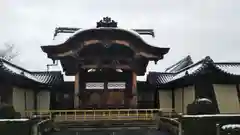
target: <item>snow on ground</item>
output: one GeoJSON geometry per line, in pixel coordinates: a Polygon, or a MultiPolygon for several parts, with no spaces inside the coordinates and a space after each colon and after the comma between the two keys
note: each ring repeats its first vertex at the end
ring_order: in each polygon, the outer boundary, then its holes
{"type": "Polygon", "coordinates": [[[0,119],[0,121],[28,121],[30,119],[0,119]]]}
{"type": "Polygon", "coordinates": [[[222,128],[223,130],[228,129],[240,129],[240,124],[229,124],[222,126],[222,128]]]}
{"type": "Polygon", "coordinates": [[[183,115],[183,118],[198,117],[200,118],[205,117],[220,117],[218,116],[222,117],[235,116],[240,116],[240,114],[209,114],[211,115],[207,114],[205,115],[183,115]]]}

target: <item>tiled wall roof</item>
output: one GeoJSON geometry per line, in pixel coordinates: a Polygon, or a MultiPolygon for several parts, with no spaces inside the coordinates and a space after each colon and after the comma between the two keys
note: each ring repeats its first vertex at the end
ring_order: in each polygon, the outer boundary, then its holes
{"type": "MultiPolygon", "coordinates": [[[[61,72],[60,71],[38,72],[32,72],[22,68],[7,61],[3,59],[0,59],[0,73],[5,73],[10,76],[18,76],[29,80],[30,81],[36,82],[40,84],[51,85],[56,85],[62,82],[63,82],[63,76],[61,72]]],[[[4,74],[0,74],[0,76],[2,75],[4,74]]]]}
{"type": "Polygon", "coordinates": [[[215,66],[222,71],[228,74],[236,75],[240,75],[240,63],[215,63],[215,66]]]}
{"type": "Polygon", "coordinates": [[[219,71],[229,75],[235,75],[240,76],[240,63],[234,63],[230,62],[226,63],[215,63],[208,55],[207,57],[194,64],[192,64],[182,69],[175,73],[159,72],[150,72],[147,77],[149,83],[150,83],[156,86],[163,84],[165,84],[170,83],[179,79],[181,79],[187,76],[195,76],[202,73],[206,71],[210,65],[219,71]]]}
{"type": "Polygon", "coordinates": [[[188,55],[188,56],[181,60],[175,64],[169,67],[165,70],[165,72],[170,73],[175,73],[184,68],[188,66],[193,64],[193,62],[191,58],[192,57],[188,55]]]}

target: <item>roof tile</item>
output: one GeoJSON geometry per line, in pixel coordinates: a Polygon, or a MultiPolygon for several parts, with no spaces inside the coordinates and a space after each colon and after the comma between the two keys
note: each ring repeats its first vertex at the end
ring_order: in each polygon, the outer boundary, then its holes
{"type": "Polygon", "coordinates": [[[240,63],[215,63],[215,66],[222,71],[229,74],[236,75],[240,75],[240,63]]]}
{"type": "Polygon", "coordinates": [[[177,80],[185,77],[186,76],[195,76],[202,72],[203,71],[205,71],[209,65],[210,64],[221,72],[231,75],[236,75],[240,76],[240,63],[230,63],[232,62],[224,63],[214,63],[212,59],[208,56],[194,64],[192,64],[184,68],[177,72],[172,73],[162,72],[150,72],[148,75],[148,77],[149,83],[157,85],[166,84],[177,80]]]}
{"type": "Polygon", "coordinates": [[[0,70],[4,72],[14,76],[15,75],[25,78],[30,79],[28,80],[33,81],[42,84],[49,85],[53,85],[58,84],[62,82],[63,82],[63,77],[60,71],[48,72],[31,72],[15,65],[3,59],[0,59],[0,70]]]}

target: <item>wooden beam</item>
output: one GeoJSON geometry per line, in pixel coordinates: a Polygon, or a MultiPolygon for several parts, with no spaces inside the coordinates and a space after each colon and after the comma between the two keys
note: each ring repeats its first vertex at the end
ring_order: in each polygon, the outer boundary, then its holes
{"type": "Polygon", "coordinates": [[[136,58],[137,56],[141,56],[151,59],[152,58],[156,58],[156,59],[160,57],[155,55],[154,55],[144,52],[139,52],[137,53],[136,54],[136,58]]]}
{"type": "Polygon", "coordinates": [[[107,64],[102,64],[101,66],[93,65],[82,65],[81,68],[85,69],[89,69],[104,68],[110,68],[125,69],[130,69],[132,68],[128,65],[115,65],[115,66],[107,64]]]}
{"type": "Polygon", "coordinates": [[[113,56],[106,57],[102,57],[98,56],[100,57],[94,56],[89,56],[85,57],[75,58],[79,61],[83,61],[86,60],[90,61],[94,61],[98,60],[102,61],[105,60],[103,61],[107,60],[111,60],[126,61],[132,61],[134,58],[125,57],[121,56],[115,56],[117,57],[113,56]]]}

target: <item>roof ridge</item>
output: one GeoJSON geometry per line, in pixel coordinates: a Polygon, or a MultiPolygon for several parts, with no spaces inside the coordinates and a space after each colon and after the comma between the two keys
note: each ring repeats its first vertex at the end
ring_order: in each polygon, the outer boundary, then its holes
{"type": "Polygon", "coordinates": [[[175,75],[185,71],[195,66],[200,64],[201,63],[205,64],[214,63],[212,59],[208,56],[206,56],[206,57],[202,59],[197,62],[190,65],[182,69],[177,72],[173,73],[169,72],[149,72],[149,74],[153,74],[151,73],[155,74],[153,73],[166,74],[171,74],[175,75]]]}
{"type": "Polygon", "coordinates": [[[211,56],[207,56],[201,60],[186,67],[182,69],[175,73],[178,74],[187,70],[193,67],[202,63],[205,64],[214,63],[212,59],[209,57],[211,56]]]}
{"type": "Polygon", "coordinates": [[[28,79],[34,82],[41,83],[41,84],[50,85],[56,81],[63,81],[63,77],[61,71],[57,71],[43,72],[32,72],[23,68],[20,67],[8,61],[1,58],[0,59],[0,65],[3,71],[9,72],[11,74],[17,75],[28,79]],[[51,74],[46,74],[49,73],[51,74]],[[17,71],[14,71],[15,70],[17,71]]]}
{"type": "Polygon", "coordinates": [[[236,72],[236,67],[238,67],[239,69],[240,63],[214,63],[214,68],[216,68],[218,70],[227,74],[236,75],[240,75],[240,71],[238,69],[236,72]]]}
{"type": "Polygon", "coordinates": [[[15,64],[13,64],[13,63],[6,60],[2,58],[0,58],[1,63],[3,64],[4,63],[9,65],[13,67],[28,73],[30,73],[32,72],[19,66],[15,64]]]}
{"type": "Polygon", "coordinates": [[[60,71],[31,71],[31,73],[35,74],[48,73],[63,73],[60,71]]]}
{"type": "MultiPolygon", "coordinates": [[[[187,61],[191,62],[190,66],[193,62],[192,59],[190,55],[187,55],[187,56],[180,60],[174,64],[165,69],[165,72],[172,72],[172,70],[173,70],[179,66],[181,66],[181,64],[187,61]]],[[[186,67],[186,66],[185,65],[185,67],[186,67]]],[[[183,66],[183,68],[184,68],[184,67],[183,66]]],[[[181,70],[181,69],[180,68],[180,70],[181,70]]]]}
{"type": "Polygon", "coordinates": [[[230,64],[228,65],[233,64],[239,64],[240,66],[240,62],[214,62],[214,64],[230,64]]]}
{"type": "Polygon", "coordinates": [[[13,64],[13,63],[6,60],[2,58],[0,58],[0,62],[3,63],[5,63],[13,67],[23,71],[31,74],[38,73],[61,73],[61,71],[31,71],[23,68],[15,64],[13,64]]]}
{"type": "Polygon", "coordinates": [[[154,72],[150,72],[147,74],[154,74],[158,73],[163,74],[168,74],[173,75],[171,74],[175,74],[177,73],[165,72],[158,72],[152,71],[154,72]]]}

